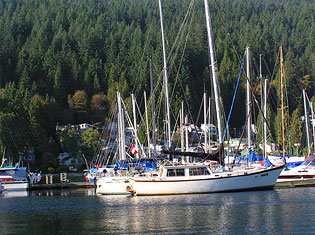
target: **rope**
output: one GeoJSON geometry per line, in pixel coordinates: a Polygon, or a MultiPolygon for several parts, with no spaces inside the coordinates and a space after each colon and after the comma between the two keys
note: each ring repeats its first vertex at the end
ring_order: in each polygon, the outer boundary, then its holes
{"type": "Polygon", "coordinates": [[[246,55],[246,53],[244,53],[240,70],[238,77],[237,83],[236,86],[234,93],[234,94],[231,106],[227,121],[226,126],[223,137],[223,142],[224,142],[227,131],[229,124],[230,119],[234,104],[236,95],[240,80],[242,72],[244,60],[246,55]]]}

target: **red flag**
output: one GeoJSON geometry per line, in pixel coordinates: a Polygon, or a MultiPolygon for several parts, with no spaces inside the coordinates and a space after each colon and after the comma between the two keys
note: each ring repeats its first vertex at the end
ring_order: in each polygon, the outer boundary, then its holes
{"type": "Polygon", "coordinates": [[[134,153],[134,155],[138,153],[138,149],[136,148],[134,144],[133,144],[130,150],[133,155],[134,153]]]}

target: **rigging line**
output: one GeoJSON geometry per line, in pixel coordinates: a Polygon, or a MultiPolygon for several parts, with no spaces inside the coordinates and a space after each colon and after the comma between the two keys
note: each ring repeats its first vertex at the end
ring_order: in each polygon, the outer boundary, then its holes
{"type": "MultiPolygon", "coordinates": [[[[192,20],[194,15],[192,15],[188,30],[188,32],[186,36],[186,41],[185,39],[184,47],[182,53],[182,55],[180,61],[179,68],[178,66],[175,82],[173,88],[172,95],[171,93],[170,103],[172,103],[172,99],[174,94],[177,82],[178,80],[180,84],[181,82],[179,79],[179,75],[180,69],[182,65],[183,60],[186,49],[187,43],[188,43],[188,39],[190,35],[190,31],[192,23],[192,20]]],[[[185,94],[185,93],[184,89],[183,89],[182,89],[184,96],[185,94]]],[[[183,88],[182,86],[182,83],[181,86],[183,88]]],[[[177,49],[178,51],[178,48],[177,49]]],[[[176,53],[177,55],[177,52],[176,53]]]]}
{"type": "MultiPolygon", "coordinates": [[[[270,78],[270,83],[271,83],[273,79],[274,81],[276,67],[279,60],[280,53],[278,50],[275,66],[274,64],[273,72],[274,73],[270,74],[270,71],[266,61],[264,57],[263,56],[263,60],[268,71],[270,78]]],[[[267,93],[270,94],[268,93],[273,94],[269,91],[271,90],[271,86],[269,86],[267,93]]],[[[276,107],[276,105],[274,101],[275,100],[271,100],[274,107],[276,107]]]]}
{"type": "MultiPolygon", "coordinates": [[[[195,11],[192,11],[192,14],[190,23],[188,28],[189,28],[186,38],[183,50],[182,56],[180,61],[180,65],[177,71],[177,73],[175,83],[171,97],[171,101],[172,100],[174,92],[175,92],[175,88],[178,80],[184,95],[184,98],[187,104],[188,107],[189,105],[188,99],[185,93],[185,91],[181,82],[179,79],[179,73],[182,63],[184,56],[184,52],[186,49],[186,45],[187,47],[188,40],[190,33],[190,31],[194,15],[195,11]]],[[[188,109],[189,117],[190,115],[191,120],[193,120],[192,115],[190,111],[190,109],[188,109]]],[[[196,128],[196,126],[194,122],[192,121],[195,127],[195,130],[198,136],[200,137],[200,136],[196,128]]],[[[179,47],[177,47],[175,55],[178,53],[179,47]]],[[[174,113],[172,111],[173,117],[175,117],[174,113]]],[[[172,64],[173,64],[175,59],[174,59],[172,64]]],[[[187,25],[187,22],[184,24],[187,25]]],[[[182,36],[181,37],[182,39],[182,36]]],[[[172,65],[171,66],[172,68],[172,65]]]]}
{"type": "MultiPolygon", "coordinates": [[[[137,84],[138,85],[137,81],[140,76],[139,73],[140,75],[141,63],[142,65],[141,61],[143,60],[149,40],[150,37],[147,37],[147,39],[144,45],[144,47],[142,55],[140,61],[140,65],[139,65],[136,77],[134,86],[132,90],[132,94],[133,92],[136,96],[137,92],[136,89],[138,88],[137,84]]],[[[149,36],[150,34],[152,29],[153,21],[151,21],[148,33],[149,36]]],[[[154,15],[156,15],[157,11],[158,8],[155,8],[155,10],[153,14],[154,15]]],[[[154,16],[153,18],[155,18],[154,16]]]]}
{"type": "MultiPolygon", "coordinates": [[[[223,137],[223,141],[221,142],[224,142],[227,131],[229,124],[230,119],[234,104],[236,95],[240,80],[243,68],[243,66],[241,66],[236,86],[234,93],[233,100],[232,98],[232,103],[228,117],[227,121],[226,126],[223,137]]],[[[245,51],[242,61],[242,65],[243,65],[245,57],[246,57],[246,53],[245,51]]]]}
{"type": "MultiPolygon", "coordinates": [[[[105,136],[106,132],[107,125],[105,122],[103,128],[101,135],[101,139],[102,138],[105,136]]],[[[113,115],[112,111],[111,113],[110,111],[110,117],[114,116],[113,115]]],[[[111,121],[111,118],[110,119],[111,121]]]]}
{"type": "MultiPolygon", "coordinates": [[[[113,127],[113,122],[115,114],[117,117],[117,101],[115,106],[111,106],[111,115],[107,123],[107,126],[105,123],[104,127],[104,131],[102,137],[102,139],[106,140],[105,139],[105,138],[107,135],[110,139],[114,131],[114,128],[109,128],[111,124],[113,127]],[[106,133],[105,131],[106,129],[106,133]]],[[[99,144],[98,154],[96,154],[96,158],[95,159],[95,155],[93,159],[95,165],[99,165],[99,164],[104,162],[104,158],[108,156],[108,151],[105,152],[101,149],[102,147],[103,142],[101,142],[100,146],[99,144]]],[[[107,145],[104,147],[108,149],[110,142],[111,141],[107,140],[107,145]]],[[[113,147],[114,146],[110,147],[113,148],[113,147]]]]}
{"type": "MultiPolygon", "coordinates": [[[[177,55],[180,47],[179,42],[174,53],[174,57],[173,55],[171,62],[170,63],[170,71],[171,71],[175,63],[175,60],[177,56],[177,55]]],[[[180,36],[180,42],[182,40],[184,36],[184,32],[179,35],[177,36],[180,36]]],[[[187,20],[184,25],[185,26],[185,30],[187,26],[187,20]]],[[[183,55],[184,53],[185,49],[184,51],[183,49],[183,55]]],[[[179,38],[177,39],[178,41],[179,39],[179,38]]],[[[190,25],[191,27],[191,22],[190,25]]],[[[190,30],[190,27],[189,28],[190,30]]],[[[188,33],[189,35],[189,32],[188,33]]]]}
{"type": "Polygon", "coordinates": [[[241,135],[239,142],[234,154],[234,159],[232,165],[236,164],[235,163],[236,157],[239,151],[240,146],[244,135],[245,134],[245,130],[247,127],[247,120],[250,116],[252,111],[250,108],[248,115],[247,113],[245,124],[243,129],[241,135]]]}
{"type": "MultiPolygon", "coordinates": [[[[218,5],[216,0],[214,0],[216,6],[218,10],[221,21],[223,25],[227,32],[229,38],[232,44],[233,49],[235,54],[236,54],[239,63],[241,66],[241,61],[238,53],[234,44],[231,36],[225,23],[223,19],[222,13],[220,7],[218,5]]],[[[255,102],[258,107],[259,111],[262,112],[260,108],[257,100],[254,93],[253,92],[252,86],[251,85],[249,81],[248,83],[251,89],[251,93],[253,98],[255,102]]],[[[246,80],[249,80],[247,74],[245,70],[244,72],[246,76],[246,80]]]]}
{"type": "Polygon", "coordinates": [[[139,145],[142,152],[142,154],[145,158],[145,153],[143,147],[143,146],[140,142],[137,135],[136,136],[135,129],[137,127],[134,127],[132,122],[129,116],[127,111],[126,106],[123,100],[120,102],[122,102],[123,110],[127,119],[127,121],[129,125],[132,129],[134,133],[135,138],[139,145]]]}
{"type": "Polygon", "coordinates": [[[176,132],[177,123],[179,122],[179,118],[180,112],[179,112],[176,119],[174,120],[176,120],[174,126],[171,137],[172,140],[176,132]]]}
{"type": "Polygon", "coordinates": [[[190,14],[192,6],[194,5],[194,0],[191,1],[185,16],[183,21],[181,25],[177,35],[175,39],[171,49],[168,56],[167,60],[168,62],[172,54],[174,49],[175,49],[175,45],[177,44],[179,37],[181,34],[182,29],[183,30],[185,24],[186,26],[187,22],[186,23],[189,14],[190,14]]]}
{"type": "Polygon", "coordinates": [[[236,48],[236,47],[232,39],[231,34],[230,34],[228,29],[223,18],[222,12],[219,6],[218,5],[216,0],[214,0],[216,6],[218,10],[221,21],[222,24],[226,31],[233,48],[234,52],[235,53],[240,66],[241,66],[241,60],[236,48]]]}
{"type": "MultiPolygon", "coordinates": [[[[183,85],[179,79],[179,84],[182,90],[184,97],[186,103],[189,108],[189,106],[189,104],[188,99],[186,95],[185,90],[183,86],[183,85]]],[[[190,33],[188,33],[186,37],[186,40],[185,45],[183,51],[185,51],[188,41],[188,36],[189,38],[190,33]]],[[[191,114],[190,110],[188,107],[188,111],[190,118],[191,119],[193,124],[195,125],[194,121],[193,120],[192,114],[191,114]]],[[[180,62],[180,66],[181,66],[184,54],[183,52],[183,54],[180,62]]],[[[189,32],[191,27],[192,23],[192,20],[189,27],[189,32]]],[[[179,69],[177,73],[177,78],[179,77],[179,69]]],[[[172,96],[173,98],[174,89],[175,91],[175,87],[174,85],[173,94],[172,92],[172,96]]],[[[176,78],[176,82],[175,84],[177,84],[177,79],[176,78]]],[[[200,111],[199,114],[200,116],[200,111]]],[[[193,19],[193,16],[192,17],[193,19]]]]}
{"type": "MultiPolygon", "coordinates": [[[[100,156],[97,155],[101,155],[101,147],[103,142],[102,139],[105,135],[106,133],[107,135],[108,129],[109,124],[110,126],[110,122],[108,122],[108,125],[104,124],[104,127],[102,131],[101,138],[99,142],[99,147],[95,150],[93,158],[91,164],[91,166],[96,165],[98,164],[100,156]],[[107,132],[106,131],[107,128],[107,132]]],[[[110,111],[111,117],[109,120],[112,120],[113,117],[115,112],[116,112],[116,105],[115,107],[111,107],[111,111],[112,109],[111,113],[110,111]],[[112,112],[113,110],[114,108],[114,112],[112,112]]]]}
{"type": "MultiPolygon", "coordinates": [[[[275,144],[276,142],[275,140],[271,133],[271,129],[262,111],[254,93],[253,94],[253,90],[251,84],[249,84],[251,91],[252,96],[254,100],[261,115],[264,121],[265,123],[266,121],[266,125],[271,137],[275,144]]],[[[280,156],[280,151],[278,146],[276,144],[276,148],[279,153],[280,156]]],[[[247,76],[246,77],[247,79],[247,76]]]]}

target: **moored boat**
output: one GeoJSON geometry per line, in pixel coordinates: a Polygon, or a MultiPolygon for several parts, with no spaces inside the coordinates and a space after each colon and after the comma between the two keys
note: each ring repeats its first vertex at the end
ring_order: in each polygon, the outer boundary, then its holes
{"type": "Polygon", "coordinates": [[[187,165],[167,165],[160,167],[159,173],[156,175],[139,175],[129,179],[130,185],[127,190],[134,195],[161,195],[184,194],[210,193],[221,192],[256,190],[271,189],[273,188],[284,166],[273,167],[266,169],[262,169],[254,168],[246,170],[218,171],[212,171],[208,165],[198,164],[189,164],[187,165]]]}
{"type": "Polygon", "coordinates": [[[25,167],[15,167],[10,166],[6,167],[1,167],[0,170],[0,180],[5,190],[26,190],[30,187],[29,180],[27,174],[27,168],[25,167]]]}
{"type": "Polygon", "coordinates": [[[314,179],[315,181],[315,155],[310,155],[302,164],[296,167],[292,168],[285,168],[281,173],[277,181],[277,183],[278,183],[287,182],[285,183],[291,182],[304,181],[303,185],[304,185],[308,182],[311,184],[315,184],[314,179]]]}

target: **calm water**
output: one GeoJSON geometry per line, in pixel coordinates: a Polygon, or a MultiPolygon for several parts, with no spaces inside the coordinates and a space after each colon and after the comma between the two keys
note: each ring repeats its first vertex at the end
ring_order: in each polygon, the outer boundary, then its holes
{"type": "Polygon", "coordinates": [[[266,191],[193,195],[150,197],[108,196],[96,196],[93,189],[44,191],[11,193],[7,193],[0,196],[0,234],[189,234],[193,233],[202,234],[308,234],[315,233],[315,188],[292,188],[266,191]]]}

